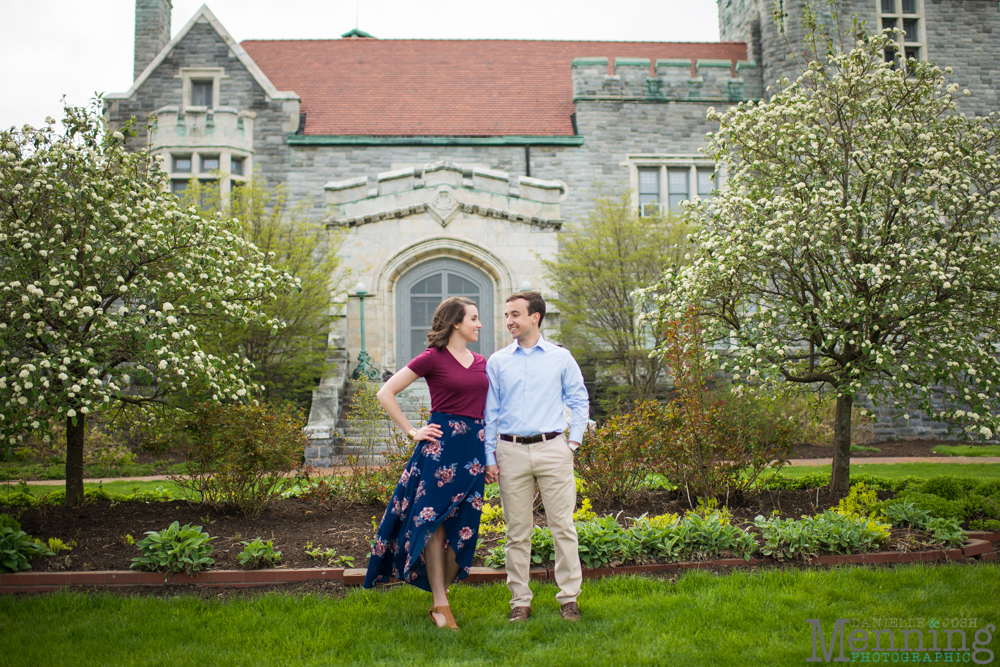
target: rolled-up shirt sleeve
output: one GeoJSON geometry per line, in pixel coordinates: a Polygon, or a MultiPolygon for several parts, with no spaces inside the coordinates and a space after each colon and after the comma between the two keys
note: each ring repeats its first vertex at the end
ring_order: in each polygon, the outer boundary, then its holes
{"type": "MultiPolygon", "coordinates": [[[[570,356],[562,372],[563,403],[571,409],[569,441],[581,443],[589,417],[589,396],[584,383],[583,375],[576,361],[570,356]]],[[[487,400],[487,410],[489,405],[487,400]]]]}
{"type": "Polygon", "coordinates": [[[499,369],[492,356],[488,361],[486,370],[489,381],[489,386],[484,414],[485,428],[485,453],[487,465],[496,465],[495,453],[498,434],[498,422],[500,410],[499,383],[499,369]]]}

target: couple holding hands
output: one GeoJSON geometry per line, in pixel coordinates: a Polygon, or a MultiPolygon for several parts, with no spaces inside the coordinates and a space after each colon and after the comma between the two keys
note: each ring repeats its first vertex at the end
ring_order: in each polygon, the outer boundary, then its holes
{"type": "Polygon", "coordinates": [[[448,298],[436,308],[427,349],[392,377],[377,394],[389,417],[417,443],[383,516],[375,540],[364,586],[369,587],[394,577],[433,593],[433,604],[428,613],[437,626],[458,629],[447,598],[449,584],[467,577],[476,548],[485,484],[498,482],[507,530],[506,558],[507,584],[511,594],[509,621],[524,621],[530,616],[529,572],[534,498],[537,483],[555,546],[555,572],[562,617],[574,621],[581,618],[576,600],[583,580],[573,516],[576,500],[572,453],[579,446],[589,415],[589,401],[580,370],[569,351],[546,341],[539,332],[547,307],[538,292],[519,292],[506,300],[505,323],[515,342],[486,359],[466,348],[477,341],[482,324],[474,301],[463,297],[448,298]],[[394,397],[419,377],[427,379],[433,408],[427,425],[417,429],[408,422],[394,397]],[[565,424],[564,405],[571,410],[570,425],[565,424]]]}

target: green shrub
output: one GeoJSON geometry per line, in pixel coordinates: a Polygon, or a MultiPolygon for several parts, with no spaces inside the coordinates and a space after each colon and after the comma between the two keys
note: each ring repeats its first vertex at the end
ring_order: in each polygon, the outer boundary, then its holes
{"type": "Polygon", "coordinates": [[[724,551],[729,551],[748,560],[756,549],[756,543],[753,536],[730,524],[728,519],[717,513],[704,517],[694,513],[689,513],[677,525],[681,538],[683,554],[695,554],[707,557],[717,555],[724,551]]]}
{"type": "Polygon", "coordinates": [[[926,510],[931,516],[941,518],[961,518],[963,513],[959,502],[948,500],[937,495],[925,493],[913,492],[907,492],[898,499],[912,503],[917,507],[926,510]]]}
{"type": "Polygon", "coordinates": [[[505,554],[504,547],[506,543],[505,538],[501,538],[495,546],[491,549],[489,551],[484,558],[484,567],[499,568],[504,567],[505,563],[505,554]]]}
{"type": "Polygon", "coordinates": [[[828,511],[812,517],[803,516],[800,520],[756,517],[754,523],[760,531],[764,544],[760,551],[779,560],[788,560],[826,554],[843,554],[876,551],[889,541],[889,526],[870,519],[847,516],[828,511]]]}
{"type": "Polygon", "coordinates": [[[864,472],[857,472],[850,475],[850,484],[852,488],[858,485],[862,485],[868,489],[876,491],[889,491],[894,490],[895,480],[864,472]]]}
{"type": "Polygon", "coordinates": [[[208,567],[216,562],[210,556],[215,548],[209,543],[214,538],[202,531],[202,526],[179,526],[179,522],[175,521],[166,529],[160,532],[148,531],[143,539],[136,544],[143,555],[133,559],[131,567],[147,571],[195,573],[208,567]]]}
{"type": "Polygon", "coordinates": [[[200,494],[203,501],[219,509],[234,507],[246,517],[255,518],[272,499],[278,496],[293,481],[286,476],[301,464],[306,442],[303,432],[304,420],[301,411],[293,407],[258,403],[251,405],[230,405],[204,404],[197,406],[180,424],[192,435],[193,445],[186,455],[187,475],[171,477],[180,487],[200,494]]]}
{"type": "Polygon", "coordinates": [[[977,493],[969,493],[957,501],[963,516],[966,520],[981,519],[1000,519],[1000,497],[996,496],[984,496],[977,493]]]}
{"type": "Polygon", "coordinates": [[[579,545],[580,558],[584,565],[591,568],[599,567],[630,559],[634,552],[630,547],[632,543],[627,537],[626,532],[613,516],[607,516],[576,523],[579,545]],[[628,551],[627,555],[622,551],[628,551]]]}
{"type": "Polygon", "coordinates": [[[6,514],[0,513],[0,528],[10,528],[16,531],[21,531],[21,525],[16,518],[10,515],[6,514]]]}
{"type": "Polygon", "coordinates": [[[995,498],[1000,500],[1000,479],[990,479],[982,481],[975,489],[975,492],[982,496],[995,498]]]}
{"type": "Polygon", "coordinates": [[[1000,532],[1000,520],[984,519],[970,521],[970,528],[973,530],[989,531],[1000,532]]]}
{"type": "Polygon", "coordinates": [[[681,530],[677,529],[675,523],[658,522],[649,519],[644,515],[633,520],[633,524],[628,531],[633,542],[637,545],[639,553],[650,560],[673,561],[680,560],[686,546],[681,530]]]}
{"type": "Polygon", "coordinates": [[[971,478],[958,477],[953,475],[942,475],[927,479],[922,483],[918,489],[920,493],[931,494],[953,501],[961,498],[964,494],[978,486],[978,481],[971,478]]]}
{"type": "Polygon", "coordinates": [[[916,487],[923,483],[924,479],[913,475],[908,475],[892,480],[892,491],[898,494],[903,493],[911,489],[916,490],[916,487]]]}
{"type": "Polygon", "coordinates": [[[36,505],[36,500],[33,495],[25,491],[18,490],[14,492],[8,492],[0,495],[0,506],[15,507],[28,507],[36,505]]]}
{"type": "Polygon", "coordinates": [[[535,526],[531,538],[531,559],[533,563],[538,564],[545,563],[554,559],[554,542],[549,527],[543,527],[535,526]]]}
{"type": "Polygon", "coordinates": [[[625,502],[634,497],[642,486],[648,474],[655,471],[656,463],[661,459],[664,446],[664,439],[670,437],[671,417],[667,410],[654,401],[641,401],[628,412],[611,416],[594,434],[584,439],[575,457],[575,470],[586,485],[589,497],[601,503],[625,502]]]}
{"type": "Polygon", "coordinates": [[[881,504],[874,489],[870,489],[863,481],[852,485],[849,494],[840,500],[837,506],[833,511],[839,514],[856,518],[883,520],[881,504]]]}
{"type": "Polygon", "coordinates": [[[1,526],[0,531],[0,572],[15,572],[30,569],[30,560],[40,556],[50,556],[55,555],[45,545],[31,537],[19,529],[15,529],[10,526],[1,526]]]}
{"type": "Polygon", "coordinates": [[[254,569],[268,567],[274,567],[281,563],[282,552],[274,549],[272,541],[262,542],[260,538],[256,538],[252,541],[243,541],[244,548],[237,558],[243,568],[250,569],[254,569]]]}
{"type": "Polygon", "coordinates": [[[930,518],[927,522],[924,529],[932,533],[936,543],[948,546],[960,546],[966,542],[967,534],[959,525],[958,520],[953,518],[930,518]]]}

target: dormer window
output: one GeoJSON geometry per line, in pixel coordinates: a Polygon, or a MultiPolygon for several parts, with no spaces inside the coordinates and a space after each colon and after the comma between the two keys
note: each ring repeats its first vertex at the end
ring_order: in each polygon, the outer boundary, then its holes
{"type": "Polygon", "coordinates": [[[221,87],[222,81],[228,78],[223,68],[193,68],[181,67],[176,78],[181,79],[182,87],[182,94],[181,107],[185,110],[189,108],[212,110],[222,104],[221,87]]]}
{"type": "Polygon", "coordinates": [[[213,93],[214,81],[210,80],[195,80],[191,82],[191,105],[209,108],[213,108],[213,93]]]}

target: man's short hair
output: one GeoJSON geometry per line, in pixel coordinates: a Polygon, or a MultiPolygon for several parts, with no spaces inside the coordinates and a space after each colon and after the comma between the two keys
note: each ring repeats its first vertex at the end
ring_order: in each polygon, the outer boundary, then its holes
{"type": "Polygon", "coordinates": [[[514,294],[507,298],[506,303],[519,299],[525,299],[528,303],[528,314],[540,313],[539,324],[540,328],[546,312],[546,304],[541,294],[533,291],[523,291],[514,294]]]}

